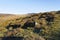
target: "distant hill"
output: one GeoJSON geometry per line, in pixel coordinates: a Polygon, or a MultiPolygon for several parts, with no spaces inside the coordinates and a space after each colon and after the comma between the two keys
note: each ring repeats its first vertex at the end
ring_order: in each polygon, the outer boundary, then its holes
{"type": "Polygon", "coordinates": [[[6,14],[0,13],[0,16],[9,16],[14,14],[6,14]]]}

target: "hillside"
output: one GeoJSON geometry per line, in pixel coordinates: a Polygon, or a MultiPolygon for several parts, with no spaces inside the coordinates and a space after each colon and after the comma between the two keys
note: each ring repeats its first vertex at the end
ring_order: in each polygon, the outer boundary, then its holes
{"type": "MultiPolygon", "coordinates": [[[[5,36],[6,38],[11,37],[16,37],[17,40],[17,37],[21,39],[19,40],[60,40],[60,11],[51,11],[51,12],[37,13],[33,14],[33,13],[25,15],[14,15],[10,14],[9,16],[8,14],[2,15],[1,13],[0,18],[0,37],[3,37],[1,38],[0,39],[3,40],[4,40],[5,36]]],[[[6,40],[6,39],[5,38],[5,40],[6,40]]],[[[11,38],[11,40],[12,40],[12,39],[11,38]]]]}

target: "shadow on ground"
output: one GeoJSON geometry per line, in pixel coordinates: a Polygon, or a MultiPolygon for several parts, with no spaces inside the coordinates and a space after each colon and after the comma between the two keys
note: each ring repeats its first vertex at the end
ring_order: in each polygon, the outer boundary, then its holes
{"type": "Polygon", "coordinates": [[[0,40],[23,40],[23,37],[0,37],[0,40]]]}

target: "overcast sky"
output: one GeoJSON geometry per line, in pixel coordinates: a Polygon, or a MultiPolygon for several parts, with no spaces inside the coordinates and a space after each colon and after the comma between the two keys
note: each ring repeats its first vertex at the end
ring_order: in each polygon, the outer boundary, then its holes
{"type": "Polygon", "coordinates": [[[60,0],[0,0],[0,13],[6,13],[17,14],[21,14],[30,13],[34,13],[46,11],[51,11],[60,10],[60,0]]]}

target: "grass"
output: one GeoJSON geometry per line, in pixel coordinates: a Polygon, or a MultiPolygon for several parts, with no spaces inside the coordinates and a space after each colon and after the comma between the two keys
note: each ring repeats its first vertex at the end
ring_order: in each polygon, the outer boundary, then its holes
{"type": "MultiPolygon", "coordinates": [[[[33,39],[34,40],[36,39],[37,40],[40,38],[42,40],[46,40],[44,39],[49,40],[60,40],[60,14],[57,14],[58,12],[46,12],[49,14],[50,13],[52,14],[53,13],[54,17],[55,17],[54,22],[51,22],[51,26],[50,24],[48,27],[47,22],[45,19],[40,19],[38,18],[42,15],[40,13],[36,14],[31,14],[33,15],[22,17],[18,16],[14,16],[10,17],[12,16],[6,17],[0,17],[1,21],[0,19],[0,37],[4,37],[14,35],[12,36],[20,37],[24,37],[24,39],[28,40],[30,39],[31,40],[33,39]],[[21,24],[21,28],[27,20],[31,20],[32,22],[32,18],[35,22],[40,23],[42,23],[42,29],[40,30],[36,30],[41,32],[38,33],[34,32],[35,28],[35,27],[31,28],[33,27],[29,27],[26,29],[20,28],[12,29],[12,31],[7,30],[6,27],[8,25],[10,24],[8,23],[17,24],[21,24]],[[12,19],[12,17],[13,17],[13,18],[12,19]]],[[[36,26],[36,27],[40,27],[40,25],[36,26]]]]}

